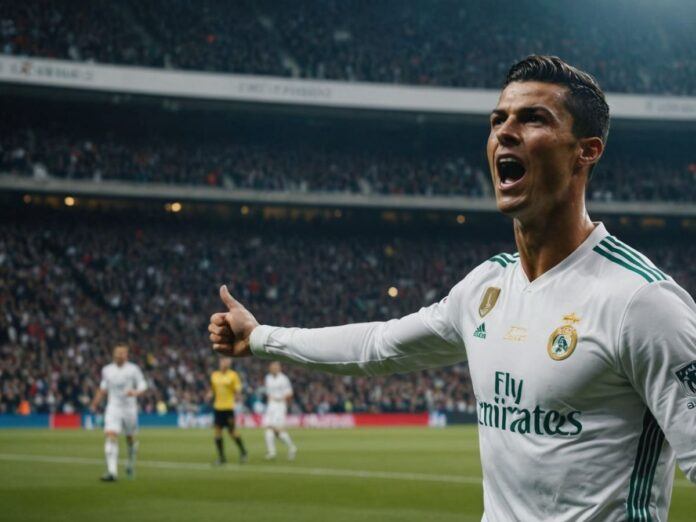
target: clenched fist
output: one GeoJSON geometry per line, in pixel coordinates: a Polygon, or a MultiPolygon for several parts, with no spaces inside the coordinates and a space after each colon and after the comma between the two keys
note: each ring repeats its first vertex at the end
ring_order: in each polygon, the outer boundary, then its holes
{"type": "Polygon", "coordinates": [[[227,356],[238,357],[250,356],[250,336],[252,332],[259,324],[251,313],[242,305],[232,297],[225,285],[220,287],[220,296],[228,311],[224,313],[216,313],[211,316],[208,330],[210,334],[209,338],[213,344],[213,348],[218,354],[227,356]]]}

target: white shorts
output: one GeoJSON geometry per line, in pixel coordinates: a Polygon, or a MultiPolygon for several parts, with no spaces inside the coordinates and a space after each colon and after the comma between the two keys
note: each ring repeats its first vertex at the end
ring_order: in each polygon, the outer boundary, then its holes
{"type": "Polygon", "coordinates": [[[287,406],[284,402],[269,402],[265,413],[263,417],[263,426],[271,428],[283,428],[286,422],[287,406]]]}
{"type": "Polygon", "coordinates": [[[137,411],[112,408],[107,408],[104,417],[104,432],[113,432],[119,434],[123,432],[126,435],[132,435],[136,433],[138,429],[138,418],[137,411]]]}

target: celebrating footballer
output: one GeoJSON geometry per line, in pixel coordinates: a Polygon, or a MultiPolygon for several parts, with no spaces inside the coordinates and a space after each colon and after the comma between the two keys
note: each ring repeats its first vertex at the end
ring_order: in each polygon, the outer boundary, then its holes
{"type": "Polygon", "coordinates": [[[212,346],[220,355],[268,357],[334,373],[373,375],[412,371],[467,360],[477,403],[484,497],[484,521],[666,520],[676,462],[689,480],[696,483],[696,411],[687,407],[696,365],[696,305],[688,293],[645,256],[610,233],[601,222],[592,221],[585,207],[586,191],[593,169],[603,155],[609,131],[609,109],[598,83],[588,74],[552,56],[530,56],[511,67],[491,117],[487,153],[498,209],[511,218],[518,252],[498,254],[471,271],[439,302],[397,320],[312,329],[284,328],[261,324],[222,287],[221,296],[227,309],[211,317],[209,329],[212,346]]]}

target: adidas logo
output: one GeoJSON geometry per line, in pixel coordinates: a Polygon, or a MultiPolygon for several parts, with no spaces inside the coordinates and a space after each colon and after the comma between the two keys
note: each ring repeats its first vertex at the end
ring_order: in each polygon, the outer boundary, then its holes
{"type": "Polygon", "coordinates": [[[473,332],[474,337],[484,339],[486,338],[486,334],[485,323],[481,323],[476,329],[474,333],[473,332]]]}

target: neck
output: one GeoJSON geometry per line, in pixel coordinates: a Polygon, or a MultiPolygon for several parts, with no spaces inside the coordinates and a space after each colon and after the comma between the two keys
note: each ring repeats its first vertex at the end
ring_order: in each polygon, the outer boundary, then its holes
{"type": "Polygon", "coordinates": [[[536,279],[562,261],[583,243],[593,230],[594,226],[585,208],[583,199],[576,205],[568,204],[560,206],[560,210],[532,219],[514,218],[514,233],[522,267],[530,282],[536,279]]]}

